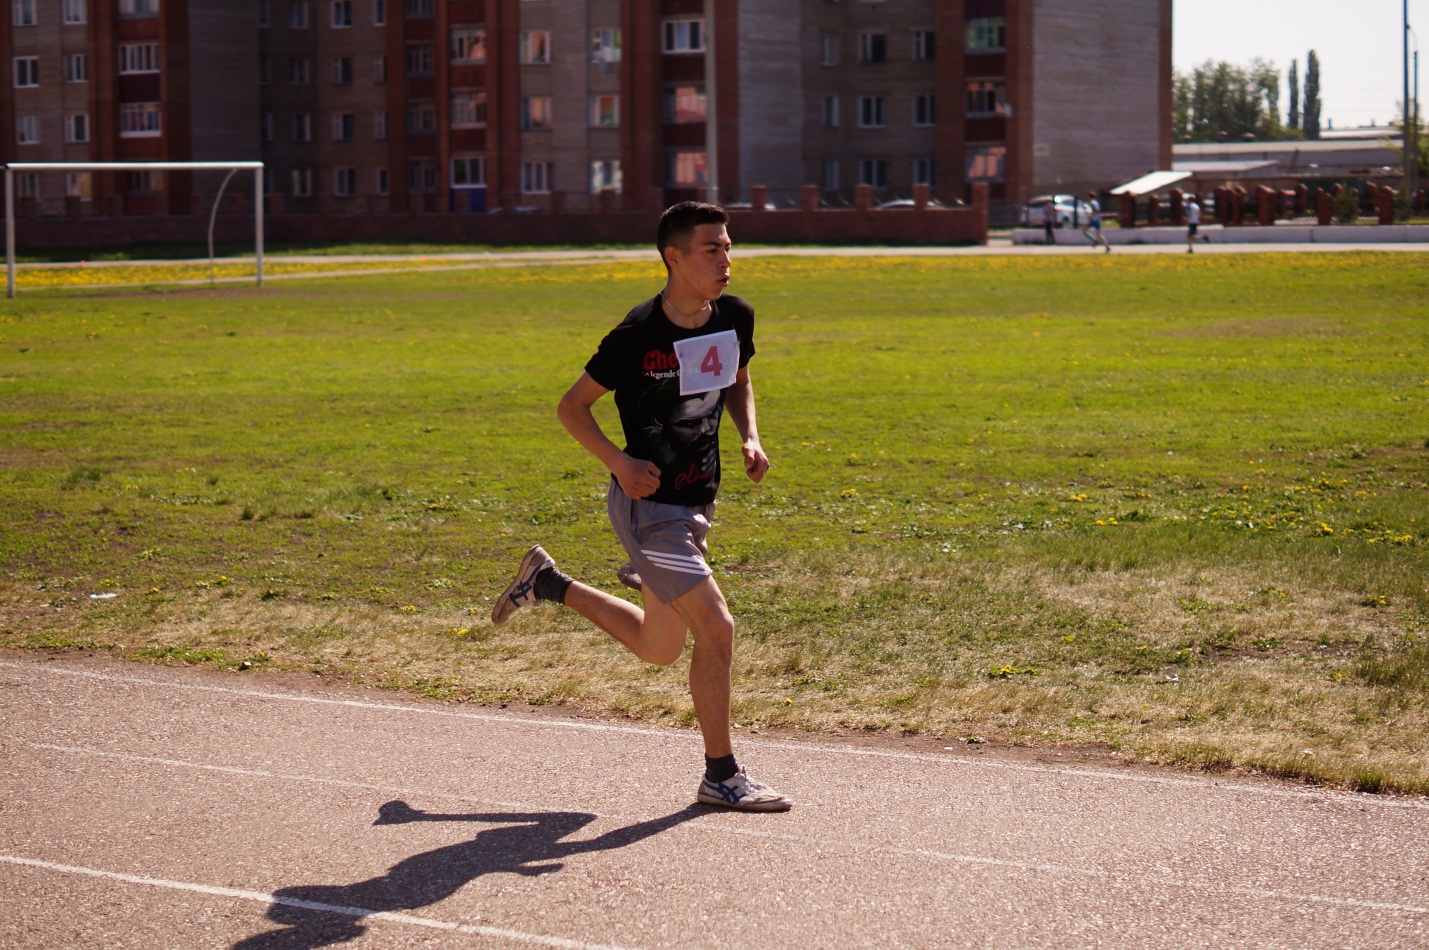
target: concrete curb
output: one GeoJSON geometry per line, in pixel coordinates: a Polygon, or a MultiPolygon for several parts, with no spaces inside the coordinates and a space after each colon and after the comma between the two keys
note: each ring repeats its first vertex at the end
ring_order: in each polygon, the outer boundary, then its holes
{"type": "MultiPolygon", "coordinates": [[[[1214,244],[1377,244],[1429,243],[1429,225],[1291,225],[1227,227],[1217,225],[1202,225],[1198,233],[1214,244]]],[[[1102,231],[1110,245],[1164,244],[1184,244],[1186,239],[1186,227],[1145,227],[1133,229],[1110,228],[1102,231]]],[[[1043,230],[1028,228],[1014,231],[1012,238],[1014,245],[1043,245],[1043,230]]],[[[1056,243],[1077,246],[1087,243],[1079,229],[1063,228],[1056,232],[1056,243]]]]}

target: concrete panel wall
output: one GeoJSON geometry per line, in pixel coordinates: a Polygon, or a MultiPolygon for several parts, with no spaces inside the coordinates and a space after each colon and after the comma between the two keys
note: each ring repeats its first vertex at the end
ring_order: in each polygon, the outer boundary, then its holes
{"type": "Polygon", "coordinates": [[[1160,62],[1162,52],[1163,6],[1159,0],[1036,0],[1034,17],[1033,162],[1033,191],[1080,192],[1111,186],[1156,169],[1163,121],[1158,74],[1171,66],[1160,62]]]}
{"type": "MultiPolygon", "coordinates": [[[[739,201],[748,200],[750,186],[766,185],[774,197],[797,197],[799,189],[806,181],[803,152],[804,102],[800,0],[739,0],[739,134],[740,156],[738,190],[739,201]]],[[[722,188],[734,183],[721,181],[722,188]]]]}

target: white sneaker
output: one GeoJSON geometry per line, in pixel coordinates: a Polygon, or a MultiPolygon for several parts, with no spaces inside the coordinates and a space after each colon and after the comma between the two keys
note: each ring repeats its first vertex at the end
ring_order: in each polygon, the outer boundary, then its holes
{"type": "Polygon", "coordinates": [[[523,557],[515,577],[494,603],[491,619],[493,624],[500,624],[506,621],[516,610],[539,601],[533,586],[534,577],[541,571],[549,567],[554,567],[554,561],[538,544],[530,548],[523,557]]]}
{"type": "Polygon", "coordinates": [[[699,803],[740,810],[768,812],[789,810],[794,804],[792,800],[760,782],[750,779],[742,766],[733,777],[718,783],[702,778],[696,798],[699,803]]]}

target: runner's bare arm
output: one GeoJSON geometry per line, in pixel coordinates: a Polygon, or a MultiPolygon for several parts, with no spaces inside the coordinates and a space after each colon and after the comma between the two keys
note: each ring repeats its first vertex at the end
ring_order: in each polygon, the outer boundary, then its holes
{"type": "Polygon", "coordinates": [[[614,475],[625,494],[631,498],[646,498],[659,488],[660,470],[652,462],[633,458],[621,450],[603,433],[590,408],[609,391],[594,381],[588,373],[583,373],[562,397],[557,408],[558,419],[579,443],[594,456],[614,475]]]}
{"type": "Polygon", "coordinates": [[[730,417],[740,434],[742,441],[741,449],[746,472],[753,481],[759,482],[770,467],[770,462],[761,445],[757,427],[753,388],[747,366],[739,369],[734,382],[727,393],[727,407],[730,417]]]}

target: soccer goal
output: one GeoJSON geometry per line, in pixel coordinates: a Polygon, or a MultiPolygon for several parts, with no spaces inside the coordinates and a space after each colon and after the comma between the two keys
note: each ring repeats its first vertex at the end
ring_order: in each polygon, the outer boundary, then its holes
{"type": "Polygon", "coordinates": [[[229,179],[239,170],[252,170],[254,174],[255,244],[257,287],[262,288],[264,239],[263,184],[264,163],[257,161],[233,162],[130,162],[84,163],[58,162],[10,163],[5,166],[5,223],[7,298],[15,297],[15,209],[14,176],[15,172],[60,171],[71,172],[94,171],[229,171],[215,198],[210,215],[208,233],[210,273],[213,267],[213,234],[218,205],[229,179]]]}

